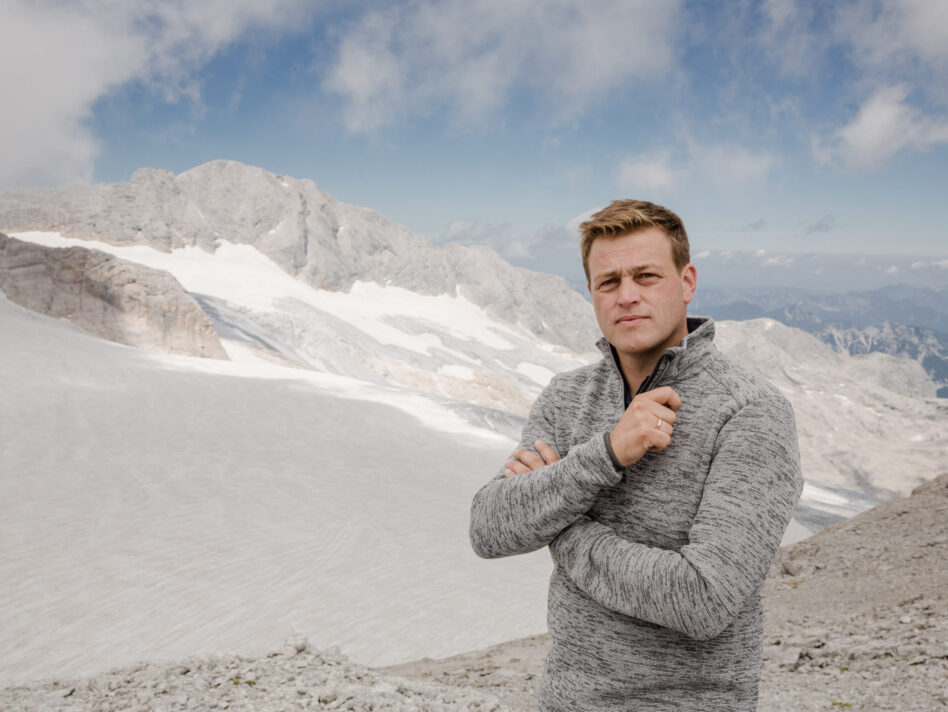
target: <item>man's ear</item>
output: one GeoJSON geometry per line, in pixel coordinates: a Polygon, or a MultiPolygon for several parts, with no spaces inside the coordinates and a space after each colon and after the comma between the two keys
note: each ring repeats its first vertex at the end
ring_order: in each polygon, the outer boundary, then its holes
{"type": "Polygon", "coordinates": [[[692,301],[696,288],[697,279],[695,267],[691,262],[683,268],[681,275],[683,289],[684,303],[688,304],[692,301]]]}

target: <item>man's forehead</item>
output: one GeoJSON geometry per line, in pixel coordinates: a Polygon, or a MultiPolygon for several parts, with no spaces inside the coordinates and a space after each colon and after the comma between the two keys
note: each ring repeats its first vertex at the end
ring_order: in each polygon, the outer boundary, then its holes
{"type": "Polygon", "coordinates": [[[603,237],[594,241],[590,247],[589,260],[590,272],[597,272],[607,269],[633,269],[644,266],[667,266],[667,263],[674,263],[670,240],[664,232],[656,229],[651,229],[612,238],[603,237]]]}

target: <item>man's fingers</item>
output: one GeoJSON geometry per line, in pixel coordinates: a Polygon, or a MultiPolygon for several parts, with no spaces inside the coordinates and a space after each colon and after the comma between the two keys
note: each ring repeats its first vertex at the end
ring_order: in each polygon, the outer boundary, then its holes
{"type": "Polygon", "coordinates": [[[505,464],[504,476],[507,477],[519,474],[523,474],[531,471],[532,468],[528,467],[518,460],[513,459],[507,461],[505,464]]]}
{"type": "Polygon", "coordinates": [[[681,398],[675,390],[668,386],[661,387],[642,393],[636,397],[644,397],[657,403],[665,405],[673,411],[677,411],[680,407],[682,402],[681,398]]]}
{"type": "Polygon", "coordinates": [[[548,444],[540,440],[536,440],[534,445],[547,466],[560,459],[555,450],[548,444]]]}
{"type": "Polygon", "coordinates": [[[552,447],[543,441],[538,440],[533,443],[540,454],[535,453],[526,449],[517,449],[512,455],[512,459],[505,463],[505,470],[503,474],[507,477],[532,471],[540,468],[559,460],[558,455],[552,447]]]}
{"type": "MultiPolygon", "coordinates": [[[[648,450],[653,451],[662,451],[667,448],[671,441],[671,434],[661,431],[656,428],[649,436],[649,445],[648,450]]],[[[670,426],[665,427],[670,428],[670,426]]]]}
{"type": "Polygon", "coordinates": [[[524,449],[514,450],[513,457],[518,460],[532,470],[545,466],[544,460],[537,454],[530,450],[524,449]]]}
{"type": "Polygon", "coordinates": [[[644,417],[652,420],[654,425],[655,419],[661,419],[669,423],[674,423],[677,419],[676,411],[659,402],[647,397],[643,397],[648,394],[639,394],[628,408],[633,411],[633,415],[638,413],[638,417],[644,417]]]}

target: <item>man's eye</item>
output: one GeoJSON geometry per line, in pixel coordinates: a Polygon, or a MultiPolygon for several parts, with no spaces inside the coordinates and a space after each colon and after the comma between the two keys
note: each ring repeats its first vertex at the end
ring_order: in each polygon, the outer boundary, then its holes
{"type": "Polygon", "coordinates": [[[639,279],[647,279],[645,280],[655,279],[659,276],[658,275],[653,273],[639,273],[641,274],[637,275],[639,279]]]}
{"type": "Polygon", "coordinates": [[[617,283],[619,281],[615,278],[610,278],[600,283],[600,288],[604,287],[608,287],[613,285],[617,283]]]}

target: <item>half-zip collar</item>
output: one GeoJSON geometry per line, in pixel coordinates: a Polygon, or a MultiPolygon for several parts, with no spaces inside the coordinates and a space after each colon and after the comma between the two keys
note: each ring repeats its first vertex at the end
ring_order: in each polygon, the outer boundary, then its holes
{"type": "MultiPolygon", "coordinates": [[[[679,345],[666,349],[663,353],[649,377],[644,380],[635,395],[656,388],[664,382],[677,380],[686,377],[688,371],[698,366],[705,355],[712,349],[715,329],[713,320],[706,317],[688,317],[687,321],[688,333],[679,345]]],[[[632,396],[622,374],[617,353],[612,345],[603,336],[596,344],[612,364],[617,375],[623,384],[626,406],[631,402],[632,396]]]]}

